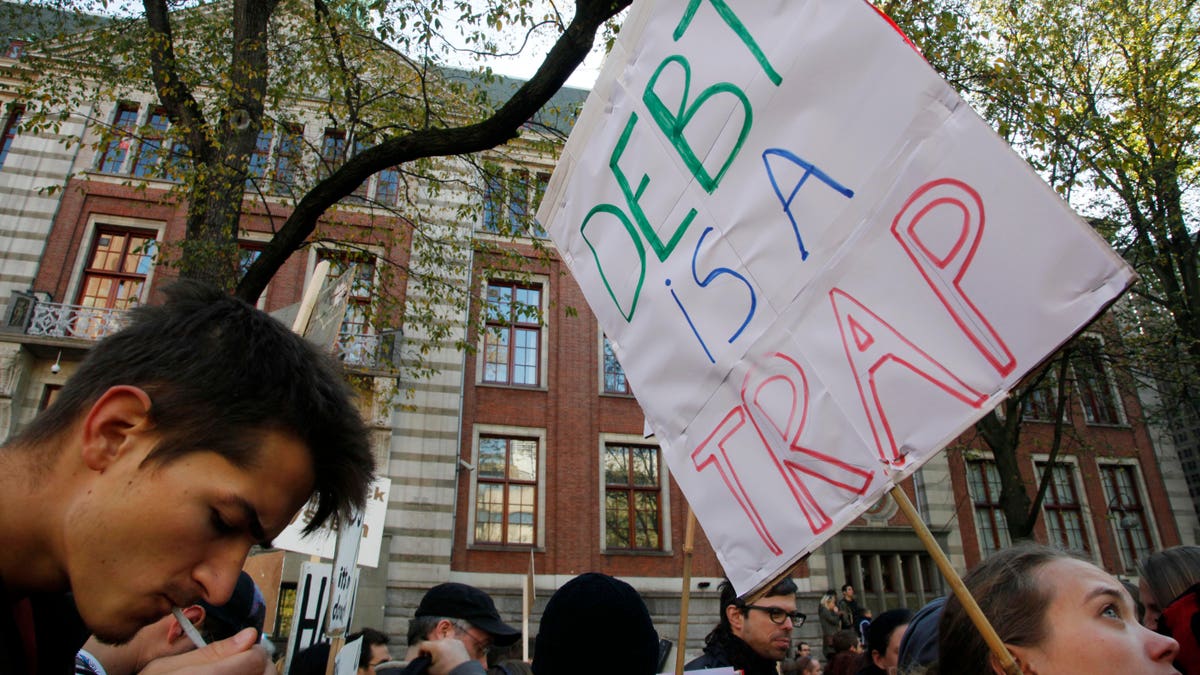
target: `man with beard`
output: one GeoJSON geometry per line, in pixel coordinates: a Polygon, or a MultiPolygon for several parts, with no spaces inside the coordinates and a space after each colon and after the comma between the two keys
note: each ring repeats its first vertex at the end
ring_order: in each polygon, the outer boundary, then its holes
{"type": "Polygon", "coordinates": [[[802,626],[806,617],[796,610],[796,584],[788,577],[770,588],[764,596],[751,605],[737,595],[727,578],[718,586],[721,594],[719,623],[705,639],[704,654],[687,664],[684,670],[730,667],[743,671],[745,675],[776,675],[778,662],[785,658],[791,645],[792,630],[802,626]]]}

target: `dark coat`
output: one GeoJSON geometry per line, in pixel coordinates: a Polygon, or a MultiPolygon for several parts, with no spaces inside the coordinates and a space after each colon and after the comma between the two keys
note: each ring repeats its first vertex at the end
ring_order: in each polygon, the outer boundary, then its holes
{"type": "Polygon", "coordinates": [[[684,668],[685,671],[700,670],[708,668],[731,667],[744,671],[744,675],[778,675],[777,662],[758,655],[752,648],[739,638],[731,634],[712,637],[706,645],[701,656],[687,663],[684,668]]]}

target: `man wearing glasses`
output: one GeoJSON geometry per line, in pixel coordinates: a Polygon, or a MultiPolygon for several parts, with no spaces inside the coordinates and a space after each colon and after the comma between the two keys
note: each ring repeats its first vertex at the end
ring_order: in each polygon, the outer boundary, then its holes
{"type": "Polygon", "coordinates": [[[464,584],[451,582],[438,585],[427,591],[410,622],[407,637],[410,663],[400,675],[419,675],[425,673],[451,673],[455,675],[470,675],[484,672],[487,667],[487,654],[493,646],[504,647],[514,644],[522,633],[502,622],[492,599],[483,590],[464,584]]]}
{"type": "Polygon", "coordinates": [[[685,665],[686,671],[712,668],[729,667],[743,671],[745,675],[773,675],[778,672],[777,665],[786,655],[791,645],[793,629],[802,626],[806,617],[796,610],[796,585],[789,577],[770,588],[764,596],[751,604],[738,597],[728,579],[720,583],[721,601],[720,621],[705,639],[704,654],[685,665]]]}

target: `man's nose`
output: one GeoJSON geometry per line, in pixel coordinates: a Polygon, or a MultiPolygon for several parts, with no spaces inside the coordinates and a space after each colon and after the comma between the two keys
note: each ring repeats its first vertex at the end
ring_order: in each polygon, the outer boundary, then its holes
{"type": "Polygon", "coordinates": [[[235,550],[227,548],[216,551],[194,568],[193,575],[195,582],[199,584],[204,600],[215,606],[221,606],[228,602],[232,595],[248,551],[239,548],[235,550]]]}

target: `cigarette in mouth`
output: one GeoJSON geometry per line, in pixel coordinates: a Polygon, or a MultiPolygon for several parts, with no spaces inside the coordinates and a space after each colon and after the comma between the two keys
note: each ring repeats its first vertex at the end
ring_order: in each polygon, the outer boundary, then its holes
{"type": "Polygon", "coordinates": [[[173,607],[172,610],[173,615],[179,623],[187,637],[194,643],[197,648],[202,648],[206,646],[206,642],[191,622],[183,613],[179,607],[173,607]]]}

